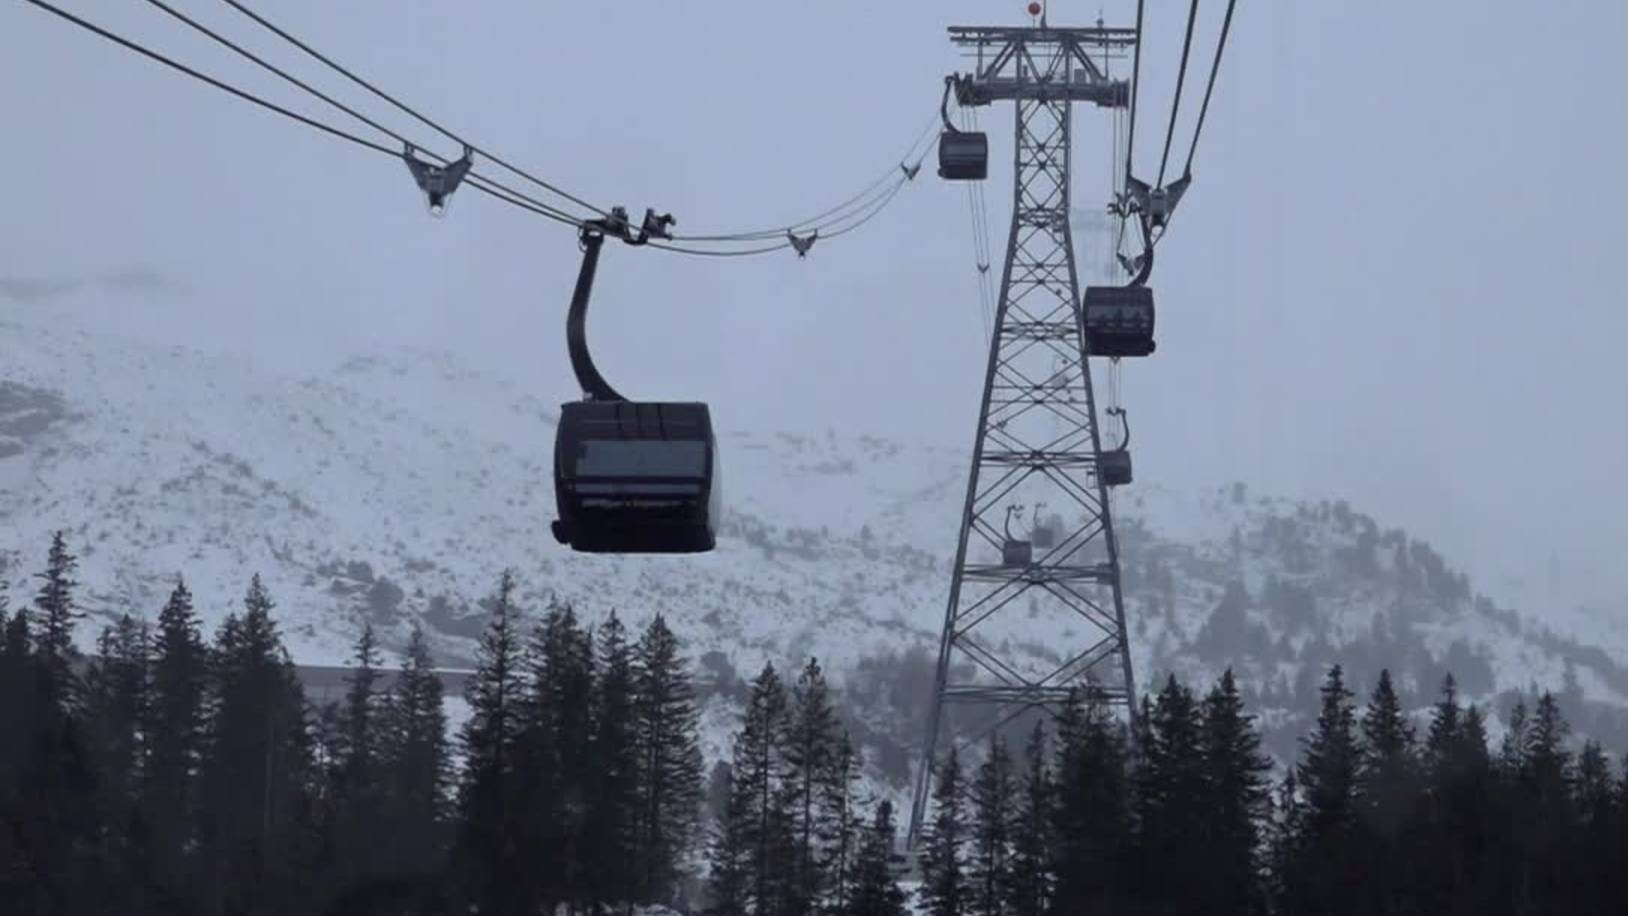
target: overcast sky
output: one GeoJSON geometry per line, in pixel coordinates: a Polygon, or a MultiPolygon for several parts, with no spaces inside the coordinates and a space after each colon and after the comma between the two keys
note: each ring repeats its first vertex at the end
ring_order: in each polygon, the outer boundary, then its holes
{"type": "MultiPolygon", "coordinates": [[[[1622,495],[1628,285],[1623,272],[1628,114],[1617,57],[1628,42],[1628,4],[1620,0],[1242,1],[1188,198],[1159,255],[1159,353],[1124,370],[1124,400],[1137,426],[1138,479],[1186,486],[1235,479],[1280,495],[1337,496],[1432,540],[1482,579],[1551,569],[1566,577],[1563,594],[1628,600],[1628,515],[1622,495]]],[[[20,2],[0,3],[0,106],[6,128],[0,274],[52,279],[144,266],[186,288],[84,300],[91,317],[125,331],[223,347],[296,371],[322,371],[347,352],[400,345],[437,346],[527,380],[552,399],[575,396],[560,330],[578,254],[567,231],[466,191],[442,222],[428,218],[404,167],[266,114],[124,52],[20,2]]],[[[826,0],[816,3],[260,0],[267,15],[473,140],[599,203],[673,211],[685,231],[757,228],[820,210],[860,188],[897,157],[936,107],[943,73],[957,66],[945,25],[1024,23],[1020,2],[826,0]]],[[[931,162],[880,219],[811,253],[719,262],[607,247],[591,327],[602,370],[630,396],[708,399],[722,428],[885,431],[909,438],[970,445],[984,360],[964,191],[933,178],[931,162]]],[[[138,0],[62,3],[238,83],[323,111],[138,0]]],[[[1152,0],[1138,170],[1151,172],[1175,73],[1186,3],[1152,0]]],[[[215,0],[172,0],[446,154],[454,149],[305,60],[215,0]]],[[[1076,112],[1076,205],[1099,208],[1108,180],[1108,121],[1099,109],[1076,112]]],[[[1010,211],[1010,106],[983,112],[994,146],[988,193],[998,249],[1010,211]]],[[[1058,0],[1052,22],[1130,24],[1135,3],[1058,0]]],[[[1224,2],[1207,0],[1195,47],[1205,65],[1224,2]]]]}

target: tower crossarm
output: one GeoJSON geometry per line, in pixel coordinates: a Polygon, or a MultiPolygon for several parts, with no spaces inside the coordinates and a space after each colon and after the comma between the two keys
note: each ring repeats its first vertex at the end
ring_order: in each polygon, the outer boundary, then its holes
{"type": "Polygon", "coordinates": [[[1136,45],[1136,29],[1104,28],[1014,28],[953,26],[949,28],[951,42],[965,49],[975,62],[974,71],[956,77],[954,87],[958,103],[964,106],[984,105],[1003,100],[1065,101],[1089,102],[1102,107],[1123,108],[1129,105],[1129,81],[1109,77],[1106,61],[1136,45]]]}

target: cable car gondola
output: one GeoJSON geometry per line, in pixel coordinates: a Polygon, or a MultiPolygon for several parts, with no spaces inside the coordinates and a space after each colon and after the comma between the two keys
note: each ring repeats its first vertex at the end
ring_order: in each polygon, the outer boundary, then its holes
{"type": "Polygon", "coordinates": [[[1033,562],[1033,545],[1031,541],[1014,537],[1011,531],[1011,523],[1014,513],[1021,514],[1022,506],[1008,506],[1004,526],[1004,537],[1002,545],[1002,566],[1008,568],[1025,568],[1033,562]]]}
{"type": "Polygon", "coordinates": [[[707,404],[695,402],[629,402],[608,384],[594,366],[586,344],[586,311],[605,234],[615,234],[630,244],[645,244],[651,235],[663,235],[671,219],[648,212],[639,234],[631,234],[625,211],[616,207],[609,218],[584,223],[579,230],[584,256],[568,314],[567,335],[572,367],[584,392],[583,400],[562,405],[555,446],[555,484],[558,518],[551,527],[556,539],[576,551],[602,553],[693,553],[714,550],[721,507],[721,488],[716,441],[707,404]]]}
{"type": "Polygon", "coordinates": [[[1088,355],[1099,357],[1145,357],[1154,352],[1154,303],[1152,291],[1144,285],[1134,285],[1125,287],[1088,287],[1082,297],[1082,324],[1088,355]]]}
{"type": "Polygon", "coordinates": [[[1107,409],[1106,414],[1119,416],[1124,432],[1123,439],[1117,448],[1098,452],[1097,468],[1103,484],[1109,487],[1116,487],[1130,484],[1133,480],[1131,455],[1128,450],[1130,435],[1127,417],[1123,408],[1114,407],[1107,409]]]}
{"type": "Polygon", "coordinates": [[[988,139],[985,133],[958,130],[948,119],[947,108],[950,92],[955,78],[946,76],[944,94],[941,104],[941,115],[944,125],[938,146],[939,166],[938,175],[947,180],[983,180],[987,177],[988,157],[988,139]]]}
{"type": "Polygon", "coordinates": [[[1045,503],[1040,503],[1035,506],[1031,530],[1031,541],[1034,547],[1043,550],[1049,550],[1056,545],[1058,538],[1059,522],[1056,516],[1043,516],[1041,511],[1044,507],[1045,503]]]}

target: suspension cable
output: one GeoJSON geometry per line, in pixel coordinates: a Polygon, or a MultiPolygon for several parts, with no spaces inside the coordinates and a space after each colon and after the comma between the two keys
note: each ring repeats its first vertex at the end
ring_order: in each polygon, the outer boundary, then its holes
{"type": "MultiPolygon", "coordinates": [[[[846,225],[833,229],[820,237],[824,238],[831,238],[841,236],[853,231],[868,223],[883,211],[892,201],[903,187],[906,179],[901,178],[894,183],[889,190],[872,205],[870,211],[852,215],[853,221],[846,225]]],[[[834,226],[840,224],[833,222],[834,226]]]]}
{"type": "MultiPolygon", "coordinates": [[[[401,157],[399,152],[383,145],[317,119],[300,113],[220,80],[95,24],[44,0],[25,0],[33,5],[109,41],[247,102],[332,136],[395,159],[401,157]]],[[[576,225],[575,221],[561,216],[554,210],[515,193],[511,190],[472,173],[469,177],[471,184],[481,191],[499,200],[567,225],[576,225]]]]}
{"type": "MultiPolygon", "coordinates": [[[[996,300],[999,293],[993,285],[994,281],[988,272],[992,263],[991,254],[989,212],[985,188],[987,184],[981,182],[972,182],[977,203],[977,216],[979,223],[979,236],[981,247],[979,266],[983,298],[992,330],[995,312],[999,304],[996,300]]],[[[980,112],[976,107],[971,107],[968,114],[973,131],[981,131],[980,112]]]]}
{"type": "Polygon", "coordinates": [[[1191,0],[1177,83],[1172,101],[1171,112],[1158,176],[1154,187],[1163,187],[1166,168],[1183,91],[1199,0],[1191,0]]]}
{"type": "MultiPolygon", "coordinates": [[[[358,146],[399,160],[403,152],[266,99],[185,64],[56,6],[47,0],[27,0],[31,4],[85,30],[247,102],[358,146]]],[[[931,132],[931,122],[908,148],[906,160],[847,200],[789,228],[810,227],[824,232],[826,238],[848,234],[869,223],[892,202],[905,183],[912,179],[926,155],[920,148],[931,132]],[[906,166],[910,156],[919,154],[914,166],[906,166]]],[[[333,61],[236,0],[222,0],[229,5],[359,85],[441,133],[465,145],[467,149],[552,192],[599,213],[605,212],[507,163],[487,151],[478,148],[333,61]]],[[[409,138],[314,87],[195,20],[162,0],[147,0],[153,6],[323,102],[404,145],[419,149],[409,138]]],[[[580,225],[582,218],[473,170],[466,179],[478,191],[517,208],[572,228],[580,225]]],[[[651,241],[650,246],[670,252],[710,257],[738,257],[764,254],[792,247],[789,239],[750,248],[719,249],[699,248],[670,243],[676,241],[736,242],[765,241],[774,237],[766,231],[711,237],[676,237],[665,242],[651,241]]],[[[428,157],[443,163],[451,161],[429,150],[421,150],[428,157]]]]}
{"type": "Polygon", "coordinates": [[[914,139],[900,160],[855,194],[832,206],[805,219],[756,230],[705,235],[674,235],[675,240],[696,242],[743,241],[766,239],[783,236],[789,231],[800,235],[846,218],[845,211],[852,209],[861,210],[866,207],[861,203],[884,189],[890,179],[908,178],[905,169],[912,175],[920,166],[925,156],[923,144],[930,136],[937,118],[936,109],[924,129],[914,139]],[[905,166],[913,160],[914,166],[905,166]]]}
{"type": "MultiPolygon", "coordinates": [[[[1193,135],[1183,172],[1184,176],[1190,176],[1197,145],[1205,120],[1210,99],[1215,85],[1231,22],[1236,0],[1229,0],[1212,65],[1200,114],[1193,135]]],[[[1161,239],[1168,231],[1177,213],[1172,213],[1167,219],[1156,238],[1161,239]]]]}
{"type": "Polygon", "coordinates": [[[720,250],[700,249],[687,246],[674,245],[650,240],[645,246],[669,252],[708,257],[741,257],[759,255],[783,250],[792,246],[788,241],[748,249],[720,250]]]}
{"type": "Polygon", "coordinates": [[[1236,0],[1229,0],[1213,61],[1206,89],[1184,169],[1184,174],[1190,174],[1192,164],[1211,98],[1228,35],[1234,11],[1236,0]]]}
{"type": "MultiPolygon", "coordinates": [[[[515,174],[602,216],[605,211],[551,183],[542,180],[485,149],[466,141],[462,137],[377,87],[237,0],[221,0],[228,5],[324,64],[405,113],[515,174]]],[[[672,240],[692,242],[732,242],[765,241],[795,230],[800,234],[825,227],[819,221],[844,211],[856,203],[870,196],[896,169],[890,168],[888,173],[852,197],[806,220],[770,229],[707,236],[695,235],[674,235],[672,240]]],[[[739,251],[706,251],[668,244],[656,245],[665,250],[696,254],[734,256],[765,253],[789,247],[788,242],[739,251]]],[[[919,137],[911,146],[906,158],[915,153],[921,142],[919,137]]],[[[891,199],[892,192],[883,192],[891,199]]]]}
{"type": "Polygon", "coordinates": [[[458,143],[468,147],[493,163],[563,198],[587,209],[600,216],[608,216],[607,212],[582,199],[509,163],[491,152],[468,141],[380,89],[267,19],[237,0],[221,0],[226,4],[391,105],[458,143]]]}
{"type": "Polygon", "coordinates": [[[1125,171],[1128,176],[1132,171],[1132,158],[1133,154],[1140,81],[1140,64],[1144,39],[1143,29],[1145,0],[1138,0],[1135,31],[1136,35],[1136,45],[1133,57],[1133,67],[1125,157],[1125,171]]]}
{"type": "Polygon", "coordinates": [[[99,36],[250,103],[362,147],[394,157],[399,155],[395,150],[279,105],[217,79],[99,26],[43,0],[24,0],[35,6],[99,36]]]}
{"type": "MultiPolygon", "coordinates": [[[[337,100],[205,26],[161,0],[147,0],[148,3],[241,56],[344,113],[405,145],[414,145],[408,138],[349,106],[337,100]]],[[[490,178],[485,178],[488,183],[516,198],[524,200],[533,205],[538,213],[555,217],[560,221],[574,223],[580,221],[574,215],[539,201],[490,178]]],[[[424,154],[443,163],[451,160],[425,149],[424,154]]]]}
{"type": "MultiPolygon", "coordinates": [[[[988,264],[985,253],[987,235],[979,204],[977,190],[982,187],[982,182],[966,182],[966,194],[972,232],[972,240],[981,325],[983,330],[981,341],[987,347],[993,334],[988,284],[986,278],[988,264]]],[[[963,129],[972,130],[972,116],[967,109],[963,109],[961,115],[963,129]]]]}

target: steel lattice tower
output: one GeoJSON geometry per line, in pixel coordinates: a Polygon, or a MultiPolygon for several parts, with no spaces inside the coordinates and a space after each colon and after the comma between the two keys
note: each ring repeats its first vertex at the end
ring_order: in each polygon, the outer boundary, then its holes
{"type": "Polygon", "coordinates": [[[951,40],[977,61],[974,72],[955,77],[955,95],[962,106],[1015,102],[1014,189],[1012,216],[965,501],[937,664],[934,699],[914,794],[907,845],[917,849],[941,746],[971,744],[1028,710],[1057,711],[1073,689],[1090,689],[1102,701],[1130,706],[1134,686],[1107,488],[1095,472],[1102,445],[1081,326],[1080,289],[1070,227],[1071,109],[1076,100],[1111,109],[1127,106],[1129,83],[1107,77],[1107,57],[1135,45],[1135,29],[1046,27],[1030,28],[952,27],[951,40]],[[1032,556],[1022,563],[1004,555],[1009,505],[1051,509],[1012,534],[1032,541],[1032,556]],[[947,707],[973,707],[971,725],[947,735],[947,707]]]}

